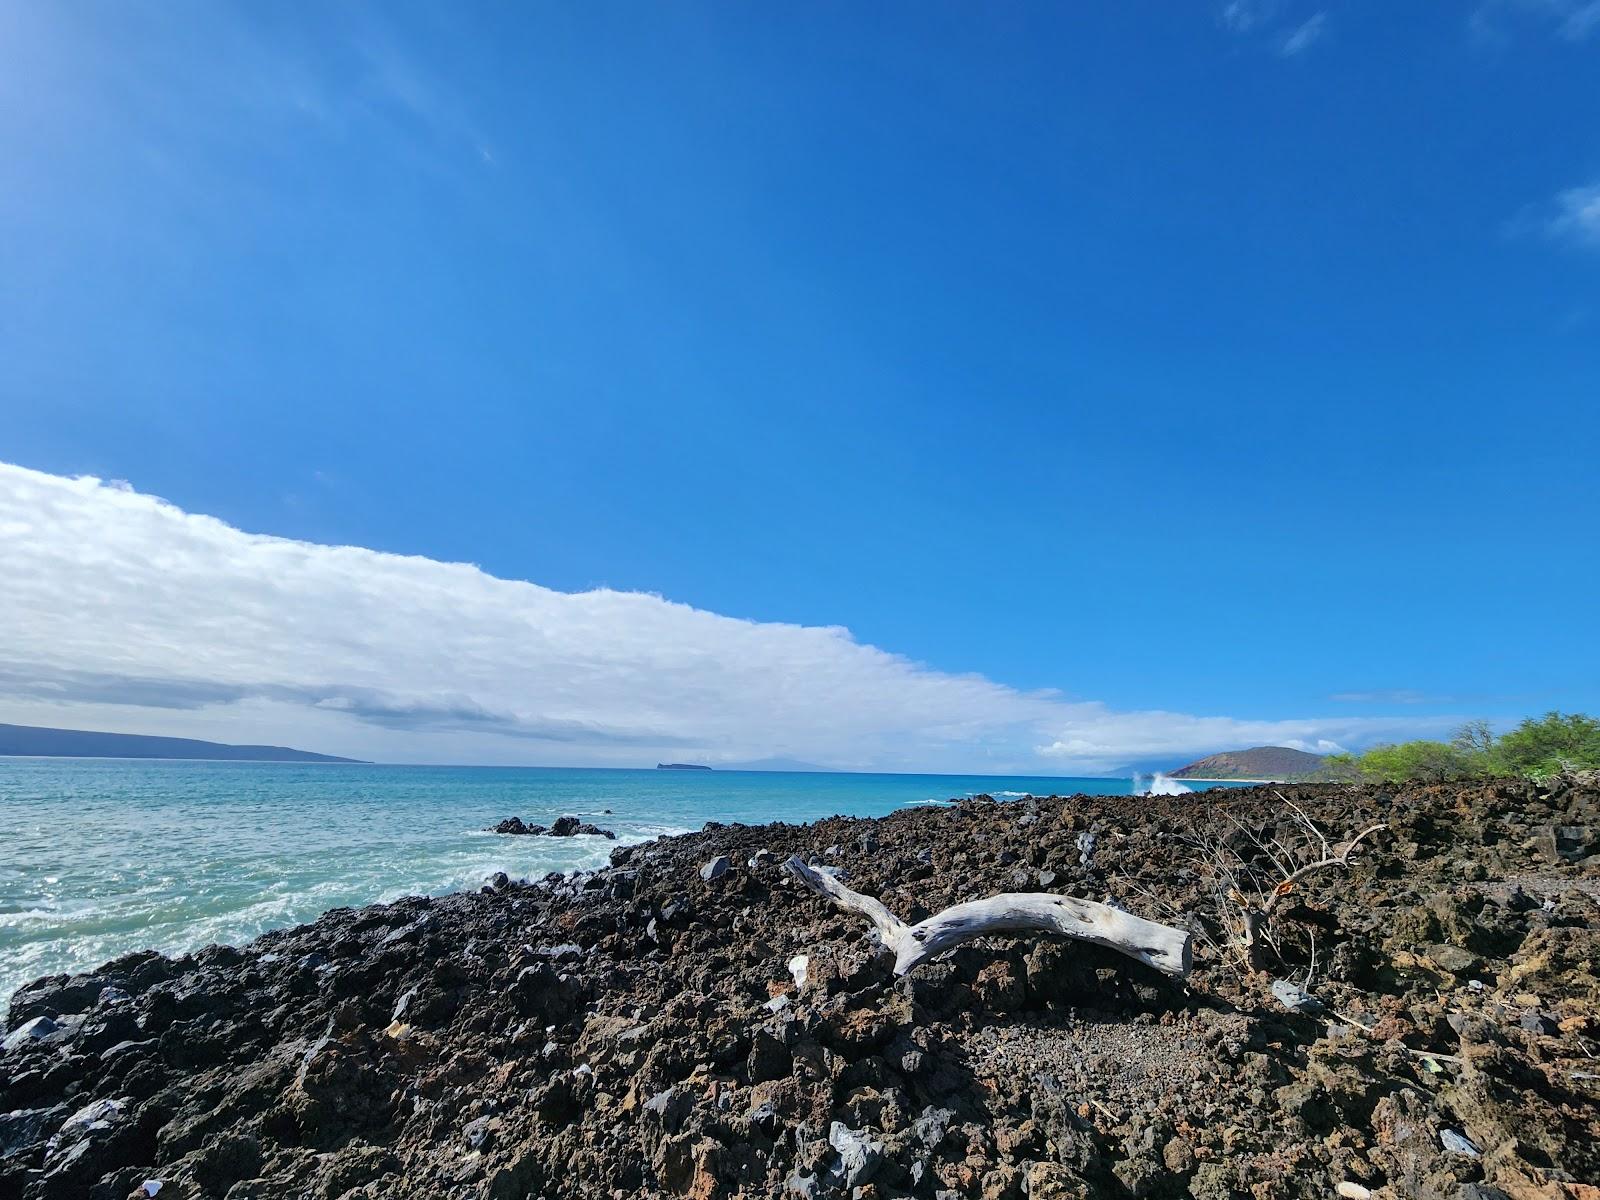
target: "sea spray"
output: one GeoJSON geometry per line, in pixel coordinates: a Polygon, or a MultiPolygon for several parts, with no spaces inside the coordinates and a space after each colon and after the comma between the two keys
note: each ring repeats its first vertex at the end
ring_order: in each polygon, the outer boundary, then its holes
{"type": "Polygon", "coordinates": [[[1191,793],[1194,789],[1158,771],[1148,778],[1142,775],[1134,776],[1133,794],[1148,795],[1178,795],[1191,793]]]}

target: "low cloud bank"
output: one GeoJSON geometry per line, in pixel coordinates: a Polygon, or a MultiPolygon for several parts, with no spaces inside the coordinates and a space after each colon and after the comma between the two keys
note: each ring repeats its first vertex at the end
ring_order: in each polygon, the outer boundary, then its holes
{"type": "Polygon", "coordinates": [[[1417,719],[1344,718],[1262,721],[1162,712],[1124,712],[1011,688],[979,676],[945,673],[853,639],[847,629],[732,619],[646,594],[601,590],[572,594],[488,575],[476,566],[250,534],[118,484],[87,477],[65,478],[0,463],[0,719],[234,740],[295,739],[310,749],[395,760],[639,765],[660,754],[718,762],[784,755],[841,767],[893,770],[1099,772],[1155,757],[1182,757],[1267,742],[1314,750],[1422,729],[1417,719]]]}

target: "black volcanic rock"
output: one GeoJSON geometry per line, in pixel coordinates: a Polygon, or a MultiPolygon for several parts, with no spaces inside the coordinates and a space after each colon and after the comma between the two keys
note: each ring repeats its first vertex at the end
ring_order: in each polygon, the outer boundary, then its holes
{"type": "Polygon", "coordinates": [[[512,817],[501,821],[486,831],[499,834],[520,836],[541,835],[548,833],[546,826],[525,824],[519,817],[512,817]]]}
{"type": "Polygon", "coordinates": [[[1600,1100],[1591,1057],[1600,1034],[1600,935],[1594,919],[1600,862],[1544,860],[1541,829],[1600,826],[1600,786],[1565,778],[1410,786],[1281,785],[1163,797],[1048,797],[1028,806],[972,800],[810,825],[722,826],[617,850],[612,867],[535,884],[331,911],[312,924],[173,959],[145,953],[23,989],[21,1009],[53,1026],[0,1055],[0,1196],[37,1200],[127,1196],[149,1178],[165,1197],[477,1198],[779,1197],[790,1179],[820,1196],[1032,1198],[1079,1195],[1327,1197],[1346,1180],[1384,1196],[1555,1195],[1600,1174],[1600,1100]],[[1187,988],[1094,944],[989,936],[896,978],[863,920],[838,912],[790,880],[782,861],[829,851],[851,883],[906,919],[1014,887],[1014,873],[1052,872],[1055,892],[1111,898],[1138,913],[1200,930],[1187,988]],[[1277,931],[1285,960],[1255,977],[1222,949],[1231,899],[1202,848],[1229,847],[1246,856],[1295,836],[1299,821],[1279,792],[1337,841],[1379,823],[1350,869],[1302,877],[1277,931]],[[1286,1010],[1269,991],[1272,978],[1292,980],[1327,1006],[1320,1014],[1286,1010]],[[1445,1149],[1444,1129],[1482,1148],[1478,1158],[1445,1149]],[[1080,864],[1079,834],[1097,839],[1092,864],[1080,864]],[[744,869],[700,874],[719,857],[744,869]]]}
{"type": "Polygon", "coordinates": [[[577,835],[599,836],[613,841],[617,835],[612,831],[606,830],[589,823],[581,822],[574,816],[558,817],[550,827],[526,824],[518,817],[507,818],[486,831],[500,834],[522,836],[538,836],[569,837],[577,835]]]}

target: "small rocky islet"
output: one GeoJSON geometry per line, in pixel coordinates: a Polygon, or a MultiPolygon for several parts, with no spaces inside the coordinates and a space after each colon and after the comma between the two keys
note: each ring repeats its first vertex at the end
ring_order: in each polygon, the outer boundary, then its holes
{"type": "Polygon", "coordinates": [[[515,836],[548,836],[553,837],[598,836],[615,841],[616,833],[582,821],[577,817],[568,815],[556,818],[550,827],[526,823],[519,817],[509,817],[484,830],[495,834],[515,836]]]}
{"type": "Polygon", "coordinates": [[[527,883],[497,877],[481,891],[329,912],[312,924],[177,958],[134,953],[88,974],[41,979],[14,994],[0,1067],[0,1197],[184,1200],[589,1197],[812,1197],[1047,1200],[1064,1197],[1431,1197],[1532,1200],[1600,1197],[1600,783],[1571,777],[1385,788],[1298,784],[1130,800],[1080,796],[903,809],[881,819],[833,818],[805,826],[723,826],[614,850],[608,868],[527,883]],[[864,921],[809,894],[783,866],[792,853],[821,865],[911,922],[958,901],[1038,888],[1115,904],[1193,932],[1194,971],[1176,981],[1098,945],[1032,937],[984,937],[896,978],[864,921]],[[1334,842],[1379,823],[1348,866],[1303,877],[1274,914],[1270,971],[1250,970],[1229,943],[1228,909],[1246,880],[1272,879],[1274,859],[1320,832],[1334,842]]]}

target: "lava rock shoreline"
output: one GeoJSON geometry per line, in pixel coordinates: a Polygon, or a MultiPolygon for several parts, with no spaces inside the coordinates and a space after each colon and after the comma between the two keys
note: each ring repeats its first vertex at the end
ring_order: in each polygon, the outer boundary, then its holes
{"type": "Polygon", "coordinates": [[[1301,784],[1146,798],[1060,797],[903,809],[881,819],[832,818],[809,825],[727,826],[617,849],[601,871],[328,913],[311,924],[177,958],[134,953],[87,974],[40,979],[14,994],[0,1067],[0,1197],[191,1200],[586,1197],[1023,1198],[1357,1196],[1535,1200],[1600,1198],[1600,936],[1600,785],[1572,778],[1383,788],[1301,784]],[[862,921],[806,893],[781,866],[791,853],[831,866],[907,920],[993,892],[1044,889],[1101,900],[1195,930],[1195,971],[1181,984],[1100,947],[1056,940],[988,937],[896,979],[862,921]],[[1334,839],[1383,823],[1353,867],[1308,879],[1284,919],[1276,981],[1305,983],[1322,1011],[1292,1011],[1227,951],[1219,853],[1258,865],[1301,827],[1296,808],[1334,839]]]}

